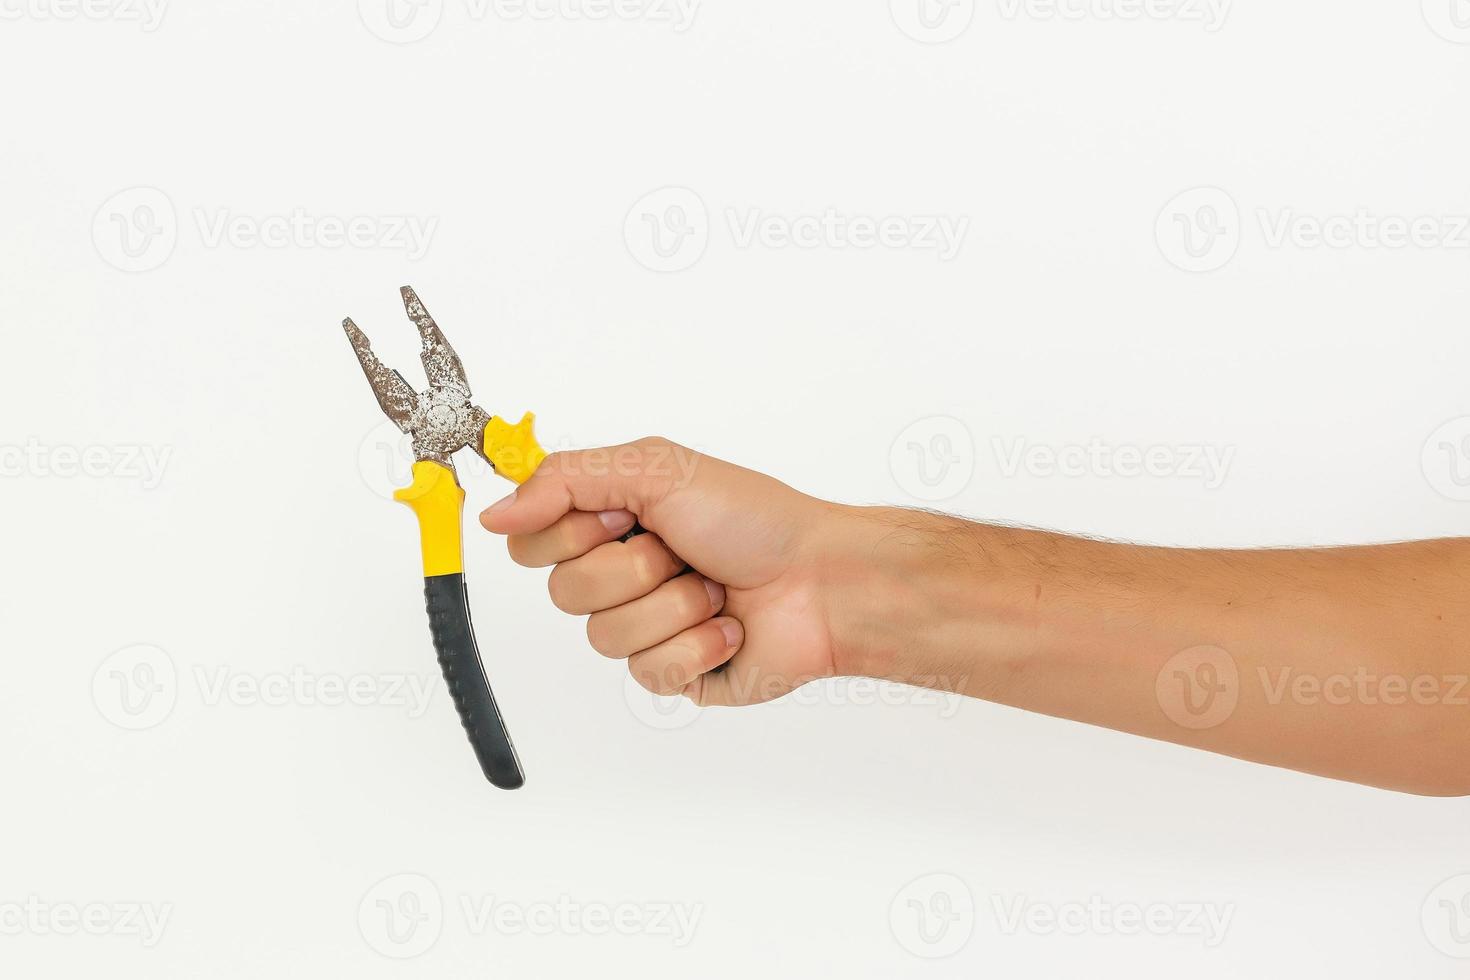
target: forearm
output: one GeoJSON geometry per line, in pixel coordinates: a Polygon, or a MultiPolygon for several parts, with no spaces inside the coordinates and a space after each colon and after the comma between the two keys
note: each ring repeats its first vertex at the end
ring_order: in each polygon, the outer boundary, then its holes
{"type": "Polygon", "coordinates": [[[831,571],[829,615],[838,670],[940,687],[1009,705],[1281,766],[1407,791],[1437,794],[1470,793],[1470,577],[1470,542],[1461,540],[1326,550],[1215,551],[1150,548],[976,524],[912,511],[845,508],[834,518],[842,543],[831,571]]]}

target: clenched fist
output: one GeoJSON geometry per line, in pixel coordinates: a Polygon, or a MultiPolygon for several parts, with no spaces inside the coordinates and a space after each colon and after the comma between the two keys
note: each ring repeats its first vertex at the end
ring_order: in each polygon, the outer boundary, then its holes
{"type": "Polygon", "coordinates": [[[790,489],[776,480],[653,437],[619,447],[552,454],[525,485],[480,515],[484,528],[507,537],[511,558],[525,567],[555,566],[548,581],[552,602],[567,614],[586,615],[589,643],[604,656],[625,660],[638,683],[656,694],[684,694],[700,705],[743,705],[778,697],[806,681],[837,673],[823,579],[832,566],[829,533],[838,508],[790,489]],[[648,532],[622,540],[637,522],[648,532]]]}

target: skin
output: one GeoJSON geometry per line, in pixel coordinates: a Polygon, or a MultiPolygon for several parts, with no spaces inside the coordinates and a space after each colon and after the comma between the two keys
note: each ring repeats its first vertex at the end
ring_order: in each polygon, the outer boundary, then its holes
{"type": "Polygon", "coordinates": [[[480,516],[486,530],[507,536],[511,557],[526,567],[553,567],[548,588],[558,609],[587,618],[588,641],[603,656],[625,660],[636,681],[655,694],[682,694],[700,705],[737,706],[771,700],[817,678],[860,675],[938,689],[1299,771],[1422,795],[1470,796],[1470,539],[1330,549],[1228,551],[1155,548],[991,525],[899,508],[841,506],[807,496],[767,476],[695,452],[659,438],[621,446],[552,455],[529,481],[480,516]],[[649,532],[621,541],[636,519],[649,532]]]}

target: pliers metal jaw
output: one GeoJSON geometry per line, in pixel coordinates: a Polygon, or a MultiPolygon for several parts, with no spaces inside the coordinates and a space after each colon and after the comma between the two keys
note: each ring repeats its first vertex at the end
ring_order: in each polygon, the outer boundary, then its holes
{"type": "Polygon", "coordinates": [[[421,358],[430,387],[417,393],[399,373],[381,364],[364,333],[348,318],[342,325],[384,413],[400,430],[411,435],[415,459],[412,484],[396,492],[395,499],[410,506],[418,517],[424,568],[426,601],[432,638],[447,685],[486,779],[499,788],[514,789],[524,784],[524,774],[494,698],[479,655],[470,616],[464,579],[462,532],[464,495],[451,458],[459,449],[471,448],[491,465],[497,473],[519,484],[528,479],[547,455],[535,440],[531,412],[512,425],[474,405],[462,362],[411,287],[401,288],[405,310],[419,331],[422,342],[421,358]]]}

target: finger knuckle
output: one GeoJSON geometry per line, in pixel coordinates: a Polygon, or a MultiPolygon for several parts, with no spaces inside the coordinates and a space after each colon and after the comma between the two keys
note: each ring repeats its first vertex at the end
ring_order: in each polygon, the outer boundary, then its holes
{"type": "Polygon", "coordinates": [[[641,686],[655,695],[668,696],[680,693],[698,674],[688,669],[680,658],[671,660],[662,660],[656,664],[646,663],[638,666],[635,673],[641,686]]]}
{"type": "Polygon", "coordinates": [[[675,694],[681,692],[699,676],[703,671],[696,661],[686,658],[681,658],[670,663],[669,668],[665,673],[664,680],[666,685],[665,694],[675,694]]]}
{"type": "Polygon", "coordinates": [[[586,632],[589,643],[596,652],[610,659],[619,659],[625,655],[617,641],[606,616],[599,614],[593,614],[587,621],[586,632]]]}
{"type": "Polygon", "coordinates": [[[512,535],[507,540],[507,549],[510,557],[513,562],[523,567],[535,567],[536,563],[533,544],[524,535],[512,535]]]}
{"type": "Polygon", "coordinates": [[[565,519],[559,522],[554,533],[555,545],[558,555],[570,556],[582,553],[586,550],[579,539],[577,524],[577,520],[565,519]]]}
{"type": "Polygon", "coordinates": [[[635,682],[645,690],[652,694],[659,695],[663,693],[661,687],[658,669],[647,664],[630,660],[628,669],[635,682]]]}
{"type": "Polygon", "coordinates": [[[708,593],[701,578],[696,575],[690,575],[678,580],[679,586],[676,602],[678,615],[681,621],[687,623],[697,623],[713,614],[708,593]]]}
{"type": "Polygon", "coordinates": [[[578,581],[579,577],[574,569],[564,565],[554,569],[548,579],[548,590],[553,606],[566,613],[575,614],[579,612],[579,600],[584,590],[578,581]]]}
{"type": "Polygon", "coordinates": [[[632,575],[635,581],[641,588],[648,589],[660,583],[667,577],[664,570],[667,563],[666,552],[661,543],[651,535],[644,535],[634,539],[630,555],[632,575]]]}
{"type": "Polygon", "coordinates": [[[713,669],[726,659],[727,649],[723,635],[717,627],[704,628],[699,631],[699,640],[697,648],[697,654],[700,673],[713,669]]]}

